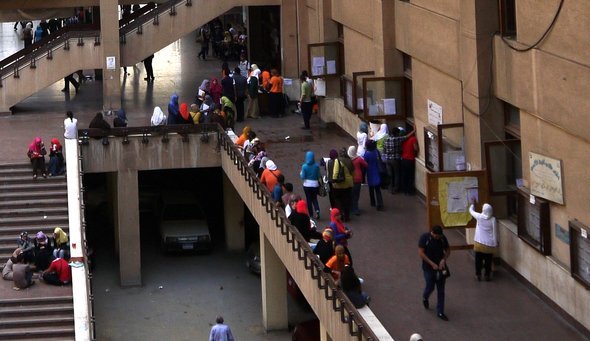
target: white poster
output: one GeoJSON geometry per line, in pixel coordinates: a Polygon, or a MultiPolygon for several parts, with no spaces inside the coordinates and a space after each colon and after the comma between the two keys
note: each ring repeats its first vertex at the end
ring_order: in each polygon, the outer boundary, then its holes
{"type": "Polygon", "coordinates": [[[474,189],[478,189],[478,182],[476,177],[465,177],[463,181],[449,182],[447,186],[447,213],[460,213],[467,212],[468,207],[470,202],[468,201],[474,199],[474,189]]]}
{"type": "Polygon", "coordinates": [[[539,154],[529,152],[529,163],[531,190],[531,194],[535,195],[560,204],[564,205],[563,194],[563,183],[561,165],[561,160],[555,159],[539,154]]]}
{"type": "Polygon", "coordinates": [[[106,64],[107,70],[115,70],[116,68],[116,57],[114,56],[107,56],[106,59],[106,64]]]}
{"type": "Polygon", "coordinates": [[[319,78],[315,80],[315,95],[318,96],[326,96],[326,83],[324,79],[320,78],[319,78]]]}
{"type": "Polygon", "coordinates": [[[312,67],[323,67],[325,63],[325,58],[323,57],[313,57],[312,61],[312,67]]]}
{"type": "Polygon", "coordinates": [[[384,99],[383,100],[383,104],[384,110],[383,110],[385,115],[395,115],[397,114],[396,109],[396,99],[394,98],[386,98],[384,99]]]}
{"type": "Polygon", "coordinates": [[[336,61],[334,60],[328,60],[327,63],[327,74],[336,74],[336,61]]]}
{"type": "Polygon", "coordinates": [[[443,114],[443,110],[441,106],[434,102],[430,100],[427,100],[427,104],[428,120],[429,124],[436,126],[441,124],[443,123],[442,118],[443,114]]]}
{"type": "Polygon", "coordinates": [[[324,66],[313,66],[312,69],[312,75],[316,76],[323,75],[324,73],[324,66]]]}

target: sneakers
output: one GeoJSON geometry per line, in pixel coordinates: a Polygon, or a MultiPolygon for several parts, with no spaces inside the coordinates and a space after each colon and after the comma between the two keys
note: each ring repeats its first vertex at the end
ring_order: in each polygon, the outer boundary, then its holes
{"type": "Polygon", "coordinates": [[[425,309],[429,309],[429,301],[427,299],[423,299],[423,301],[422,302],[425,309]]]}
{"type": "Polygon", "coordinates": [[[443,320],[444,321],[449,321],[448,317],[443,313],[438,313],[437,315],[439,319],[443,320]]]}

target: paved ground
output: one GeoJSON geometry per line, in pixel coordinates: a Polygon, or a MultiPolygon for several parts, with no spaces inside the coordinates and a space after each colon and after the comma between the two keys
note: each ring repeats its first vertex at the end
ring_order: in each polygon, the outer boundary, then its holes
{"type": "MultiPolygon", "coordinates": [[[[358,273],[365,278],[365,289],[373,298],[371,307],[396,340],[405,340],[414,332],[419,332],[428,340],[583,340],[584,338],[544,303],[504,269],[498,268],[494,281],[478,283],[473,280],[473,257],[466,251],[455,252],[449,261],[454,274],[447,284],[447,313],[451,322],[444,322],[437,319],[433,311],[424,311],[420,299],[423,282],[417,251],[417,238],[426,229],[425,208],[418,198],[384,194],[386,211],[378,212],[370,209],[367,202],[367,189],[363,189],[361,201],[362,216],[353,218],[349,225],[356,231],[350,246],[358,273]]],[[[157,53],[154,61],[155,83],[148,86],[143,80],[143,66],[130,70],[131,75],[124,78],[124,102],[131,126],[146,125],[155,104],[166,107],[170,93],[177,91],[182,101],[190,101],[202,78],[219,74],[220,63],[213,61],[197,61],[197,48],[191,39],[184,38],[157,53]]],[[[73,110],[79,118],[81,127],[86,127],[95,112],[101,109],[100,95],[101,85],[91,81],[82,85],[79,95],[65,96],[59,91],[63,85],[59,82],[19,104],[15,116],[0,117],[0,133],[4,147],[3,162],[23,162],[26,148],[34,136],[41,135],[45,140],[62,134],[61,126],[66,108],[73,110]]],[[[306,150],[311,149],[325,156],[331,148],[347,146],[355,141],[337,129],[318,128],[318,117],[313,118],[311,132],[300,130],[300,118],[293,114],[280,119],[265,118],[248,122],[267,143],[270,154],[285,173],[288,181],[293,181],[300,190],[297,174],[306,150]]],[[[163,292],[155,287],[163,282],[159,274],[143,288],[119,290],[112,279],[105,278],[105,284],[113,291],[100,293],[101,297],[114,297],[113,301],[123,303],[108,309],[124,310],[124,297],[137,296],[142,305],[131,311],[126,310],[128,315],[137,315],[133,322],[126,325],[126,332],[136,332],[147,340],[161,329],[161,322],[167,319],[166,313],[157,311],[149,296],[163,298],[167,302],[177,302],[167,308],[177,312],[185,311],[197,314],[196,310],[207,311],[195,333],[202,336],[204,323],[212,323],[210,307],[199,305],[197,299],[186,302],[178,297],[186,297],[192,288],[176,287],[174,283],[164,285],[163,292]],[[170,296],[170,287],[182,292],[184,296],[170,296]],[[139,293],[147,294],[148,300],[139,299],[139,293]]],[[[250,322],[241,322],[244,311],[256,315],[254,307],[245,307],[226,300],[217,300],[226,315],[238,321],[233,330],[245,340],[251,340],[245,335],[262,335],[250,322]]],[[[4,51],[15,45],[11,24],[2,24],[0,32],[4,51]]],[[[120,321],[98,320],[98,328],[115,328],[120,321]]],[[[322,219],[319,226],[327,224],[327,199],[322,201],[322,219]]],[[[181,319],[178,328],[186,328],[191,322],[181,319]]],[[[107,338],[120,339],[121,334],[103,334],[107,338]]],[[[220,253],[218,261],[226,261],[229,269],[231,262],[220,253]]],[[[459,240],[460,236],[453,231],[448,237],[459,240]]],[[[231,295],[240,296],[244,294],[236,292],[231,295]]],[[[240,281],[249,279],[240,275],[240,281]]]]}

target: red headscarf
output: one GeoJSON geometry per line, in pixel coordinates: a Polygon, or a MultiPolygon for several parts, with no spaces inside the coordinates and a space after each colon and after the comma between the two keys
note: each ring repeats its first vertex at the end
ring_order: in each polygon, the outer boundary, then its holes
{"type": "Polygon", "coordinates": [[[186,103],[181,103],[180,108],[180,114],[182,118],[186,121],[190,120],[189,119],[189,114],[188,107],[186,103]]]}
{"type": "Polygon", "coordinates": [[[57,138],[52,138],[51,141],[52,145],[55,145],[57,150],[62,149],[62,146],[57,138]]]}
{"type": "Polygon", "coordinates": [[[309,215],[308,209],[306,201],[302,200],[300,200],[297,202],[296,209],[297,213],[304,214],[307,216],[309,216],[309,215]]]}
{"type": "Polygon", "coordinates": [[[42,144],[42,140],[40,137],[36,137],[33,142],[29,145],[29,151],[40,154],[41,152],[42,144]]]}
{"type": "Polygon", "coordinates": [[[337,215],[340,215],[341,211],[337,208],[332,208],[331,212],[330,213],[331,218],[331,222],[335,224],[338,230],[339,231],[335,231],[335,233],[342,234],[342,233],[346,233],[346,228],[343,223],[342,220],[336,218],[337,215]]]}

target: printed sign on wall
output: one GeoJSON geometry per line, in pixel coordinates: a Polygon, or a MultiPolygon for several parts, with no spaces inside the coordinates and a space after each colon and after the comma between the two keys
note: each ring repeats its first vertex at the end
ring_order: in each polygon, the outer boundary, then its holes
{"type": "Polygon", "coordinates": [[[549,157],[531,152],[529,152],[529,160],[531,187],[531,193],[532,195],[544,198],[555,203],[564,204],[563,195],[563,185],[561,160],[554,159],[549,157]]]}

